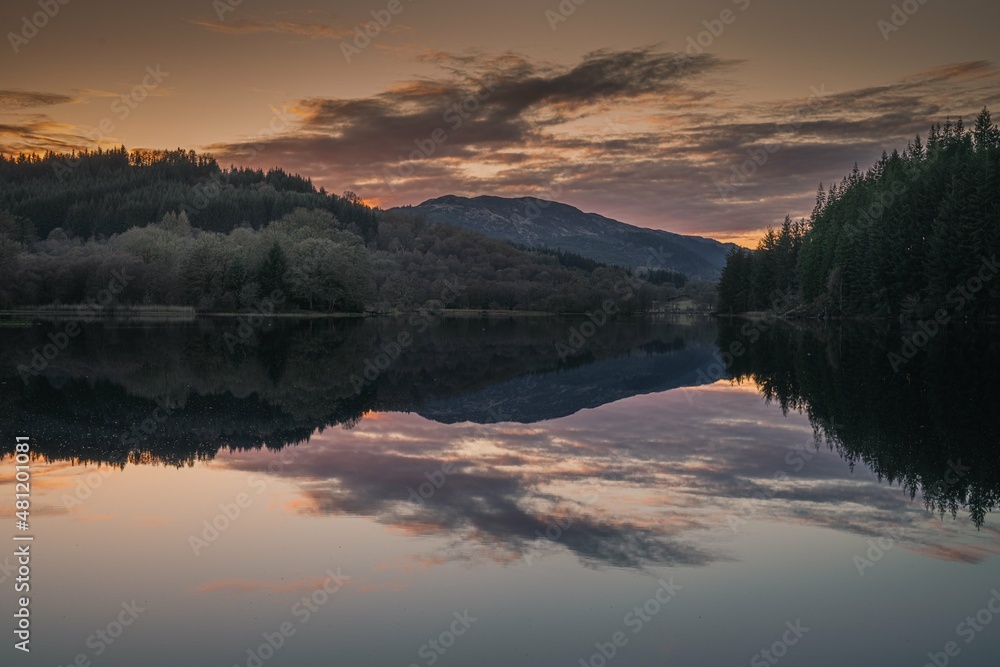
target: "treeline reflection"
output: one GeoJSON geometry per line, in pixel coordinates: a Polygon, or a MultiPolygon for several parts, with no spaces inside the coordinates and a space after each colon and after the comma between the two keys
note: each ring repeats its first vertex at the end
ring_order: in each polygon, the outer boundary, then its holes
{"type": "Polygon", "coordinates": [[[851,466],[862,462],[885,481],[903,486],[915,498],[919,493],[929,510],[954,515],[966,509],[977,526],[982,526],[986,513],[996,508],[1000,499],[1000,448],[995,417],[997,372],[1000,368],[1000,345],[994,325],[956,326],[927,339],[896,326],[855,324],[774,326],[747,329],[744,322],[720,324],[719,348],[745,350],[730,363],[734,381],[756,383],[765,397],[786,410],[804,410],[813,425],[851,466]],[[905,347],[906,340],[927,341],[920,349],[905,347]]]}

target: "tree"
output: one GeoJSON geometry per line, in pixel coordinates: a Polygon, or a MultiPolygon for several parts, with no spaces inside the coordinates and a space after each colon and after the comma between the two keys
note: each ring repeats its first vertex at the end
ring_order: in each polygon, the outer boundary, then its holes
{"type": "Polygon", "coordinates": [[[257,279],[262,291],[267,295],[276,294],[287,294],[289,289],[287,280],[288,264],[285,254],[279,242],[273,242],[264,259],[256,271],[257,279]]]}

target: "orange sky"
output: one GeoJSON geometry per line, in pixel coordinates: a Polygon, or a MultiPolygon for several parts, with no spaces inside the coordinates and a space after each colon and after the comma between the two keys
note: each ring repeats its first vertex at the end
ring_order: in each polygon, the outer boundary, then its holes
{"type": "Polygon", "coordinates": [[[113,145],[210,150],[227,163],[286,167],[336,192],[350,189],[385,206],[412,204],[443,194],[547,197],[644,226],[750,242],[761,228],[790,214],[808,214],[818,182],[839,179],[858,161],[864,166],[946,115],[970,114],[985,104],[1000,107],[1000,55],[995,33],[1000,7],[991,1],[929,2],[894,28],[892,2],[801,3],[790,0],[720,0],[716,3],[590,0],[563,17],[555,0],[471,3],[454,0],[402,0],[393,16],[387,0],[351,0],[335,3],[245,0],[237,5],[188,0],[171,3],[68,2],[49,18],[30,0],[10,0],[0,10],[7,43],[0,51],[0,148],[6,152],[113,145]],[[370,38],[356,40],[356,28],[377,17],[386,27],[369,26],[370,38]],[[447,114],[463,102],[472,110],[447,114]]]}

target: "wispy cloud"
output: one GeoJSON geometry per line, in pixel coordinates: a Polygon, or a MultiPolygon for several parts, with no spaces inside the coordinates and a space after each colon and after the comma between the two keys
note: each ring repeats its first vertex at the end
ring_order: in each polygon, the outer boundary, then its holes
{"type": "Polygon", "coordinates": [[[78,102],[79,98],[61,94],[53,93],[15,90],[0,90],[0,113],[5,112],[20,111],[40,107],[44,107],[78,102]]]}
{"type": "MultiPolygon", "coordinates": [[[[333,188],[350,188],[390,204],[414,203],[443,194],[542,195],[556,183],[567,202],[653,227],[693,230],[754,230],[811,209],[816,185],[844,175],[855,162],[871,162],[885,149],[897,148],[946,114],[967,114],[1000,100],[1000,74],[993,64],[983,61],[952,64],[927,70],[881,86],[847,91],[827,91],[820,80],[799,98],[750,103],[739,101],[726,77],[741,65],[706,55],[688,59],[652,48],[593,52],[574,65],[543,63],[515,53],[500,54],[423,52],[419,60],[439,66],[440,75],[401,82],[366,98],[306,98],[294,103],[301,122],[295,131],[263,140],[263,160],[298,170],[333,188]],[[764,167],[723,199],[718,186],[748,159],[748,152],[765,145],[781,146],[764,167]]],[[[209,148],[227,160],[240,161],[241,146],[222,142],[209,148]]]]}
{"type": "Polygon", "coordinates": [[[92,141],[88,140],[80,127],[70,124],[58,122],[43,114],[19,114],[0,124],[0,153],[9,154],[16,154],[20,152],[42,152],[50,150],[61,152],[66,152],[93,145],[92,141]]]}
{"type": "MultiPolygon", "coordinates": [[[[224,22],[208,20],[188,19],[189,23],[217,33],[240,35],[272,33],[300,36],[312,39],[328,39],[341,40],[353,35],[353,26],[317,22],[295,21],[273,18],[261,19],[245,18],[243,19],[231,19],[224,22]]],[[[385,30],[390,32],[403,30],[403,26],[388,26],[385,30]]]]}

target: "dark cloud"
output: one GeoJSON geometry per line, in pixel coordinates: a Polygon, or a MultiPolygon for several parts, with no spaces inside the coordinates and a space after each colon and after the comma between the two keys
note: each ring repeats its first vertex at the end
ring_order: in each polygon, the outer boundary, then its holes
{"type": "MultiPolygon", "coordinates": [[[[544,195],[558,186],[563,201],[645,226],[686,230],[754,230],[811,209],[816,184],[840,179],[857,162],[867,167],[884,149],[905,148],[906,142],[945,115],[971,114],[985,104],[1000,103],[1000,77],[994,65],[983,60],[938,67],[883,86],[836,92],[818,86],[797,99],[752,104],[731,102],[724,76],[739,64],[706,55],[689,58],[651,48],[594,52],[572,67],[541,63],[517,54],[500,55],[428,53],[422,59],[441,67],[441,76],[402,83],[372,97],[355,99],[308,98],[295,105],[301,123],[292,133],[261,139],[260,166],[281,165],[300,171],[334,189],[352,189],[386,205],[413,203],[444,194],[544,195]],[[763,146],[778,147],[747,179],[735,176],[747,160],[763,146]]],[[[239,162],[243,152],[239,144],[219,144],[209,147],[223,158],[239,162]]]]}
{"type": "Polygon", "coordinates": [[[70,96],[53,93],[12,90],[0,90],[0,112],[9,112],[76,102],[79,100],[70,96]]]}

